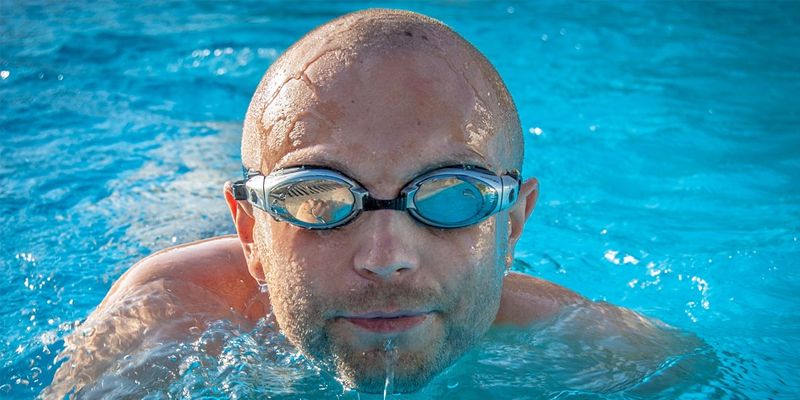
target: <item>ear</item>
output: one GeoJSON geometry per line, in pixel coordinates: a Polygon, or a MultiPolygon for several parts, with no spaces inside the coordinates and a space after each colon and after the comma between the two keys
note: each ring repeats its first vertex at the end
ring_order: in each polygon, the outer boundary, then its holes
{"type": "Polygon", "coordinates": [[[249,273],[259,282],[265,282],[265,274],[263,266],[254,242],[254,234],[255,220],[252,205],[246,201],[239,201],[234,198],[232,186],[231,182],[226,182],[224,188],[224,196],[232,217],[237,233],[239,239],[242,246],[249,273]]]}
{"type": "Polygon", "coordinates": [[[534,177],[521,184],[519,197],[516,203],[512,208],[509,214],[510,225],[511,225],[509,240],[509,247],[510,255],[513,255],[513,250],[522,233],[526,221],[532,213],[538,198],[539,190],[538,180],[534,177]]]}

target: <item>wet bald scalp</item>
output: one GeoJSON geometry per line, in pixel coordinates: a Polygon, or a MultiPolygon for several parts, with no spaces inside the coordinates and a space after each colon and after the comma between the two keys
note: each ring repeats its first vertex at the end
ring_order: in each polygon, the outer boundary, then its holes
{"type": "Polygon", "coordinates": [[[299,144],[299,139],[292,135],[298,120],[310,113],[322,128],[331,128],[334,123],[328,114],[315,111],[315,107],[303,107],[319,98],[321,89],[335,81],[339,73],[349,68],[365,68],[365,60],[403,53],[421,53],[439,58],[446,63],[453,76],[466,81],[474,95],[475,115],[465,122],[462,131],[465,141],[485,142],[491,138],[492,157],[499,161],[500,166],[507,169],[520,169],[523,157],[523,138],[517,110],[507,89],[491,63],[473,46],[443,23],[420,14],[397,10],[373,9],[348,14],[327,23],[310,32],[288,49],[271,65],[260,82],[249,106],[243,128],[242,147],[242,160],[245,167],[269,173],[275,164],[274,160],[287,153],[299,144]]]}

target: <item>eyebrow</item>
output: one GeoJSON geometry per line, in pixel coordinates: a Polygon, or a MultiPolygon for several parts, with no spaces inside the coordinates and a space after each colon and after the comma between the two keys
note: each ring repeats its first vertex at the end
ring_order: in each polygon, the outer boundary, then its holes
{"type": "Polygon", "coordinates": [[[462,154],[464,155],[458,155],[453,158],[451,158],[430,164],[421,170],[420,173],[450,166],[472,166],[479,167],[490,170],[493,170],[493,166],[485,161],[484,159],[479,159],[467,153],[462,154]]]}
{"type": "Polygon", "coordinates": [[[273,167],[272,171],[302,166],[312,166],[333,169],[343,173],[348,176],[353,177],[353,171],[345,164],[335,159],[324,156],[318,156],[309,159],[291,160],[286,162],[280,161],[273,167]]]}
{"type": "MultiPolygon", "coordinates": [[[[452,166],[475,166],[494,171],[494,165],[486,161],[484,157],[477,152],[473,151],[466,151],[457,153],[448,158],[428,164],[413,173],[409,176],[404,176],[405,180],[409,181],[422,174],[441,168],[452,166]]],[[[359,180],[357,175],[347,164],[339,160],[322,155],[316,155],[307,159],[290,160],[286,161],[282,159],[273,167],[272,171],[302,166],[312,166],[337,170],[338,171],[353,179],[359,180]]]]}

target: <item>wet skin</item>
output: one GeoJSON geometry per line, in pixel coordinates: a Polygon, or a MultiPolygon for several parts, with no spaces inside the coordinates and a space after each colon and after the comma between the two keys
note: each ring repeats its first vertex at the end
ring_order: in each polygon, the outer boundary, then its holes
{"type": "MultiPolygon", "coordinates": [[[[566,290],[517,273],[503,279],[523,226],[534,207],[538,191],[536,179],[525,181],[515,206],[471,227],[443,230],[421,224],[404,212],[385,210],[366,212],[344,227],[328,231],[310,231],[275,220],[247,203],[234,201],[228,186],[224,192],[238,233],[237,237],[212,240],[160,253],[145,260],[120,279],[92,317],[102,318],[107,308],[117,308],[129,293],[157,281],[170,293],[171,311],[200,313],[206,308],[204,318],[217,317],[251,323],[271,311],[282,331],[293,344],[314,360],[335,360],[337,374],[354,387],[368,391],[382,390],[382,350],[389,338],[397,347],[396,390],[415,391],[470,348],[495,322],[525,325],[554,313],[564,304],[583,299],[566,290]],[[198,287],[211,294],[200,307],[196,301],[183,307],[182,299],[195,299],[198,287]],[[266,282],[269,295],[258,292],[256,282],[266,282]]],[[[375,198],[394,199],[406,183],[429,170],[449,165],[476,165],[500,174],[518,167],[507,147],[520,132],[512,102],[490,66],[464,43],[439,27],[434,29],[422,24],[410,36],[402,35],[400,40],[413,42],[370,45],[348,54],[342,43],[308,38],[277,62],[255,95],[244,125],[243,157],[247,166],[265,172],[307,164],[336,169],[359,181],[375,198]],[[260,154],[256,165],[249,159],[253,152],[260,154]]],[[[162,326],[159,334],[170,337],[169,329],[162,326]]]]}
{"type": "MultiPolygon", "coordinates": [[[[244,124],[243,163],[264,173],[305,164],[336,169],[359,181],[375,198],[394,198],[409,180],[436,167],[464,164],[477,165],[501,174],[519,166],[509,156],[508,146],[520,132],[512,101],[489,64],[446,28],[405,12],[364,13],[329,24],[302,40],[273,65],[254,96],[244,124]],[[405,28],[388,36],[381,30],[399,21],[405,28]],[[347,38],[353,33],[366,29],[368,36],[347,38]],[[364,29],[358,21],[371,20],[364,29]]],[[[399,354],[398,389],[415,390],[473,345],[490,327],[499,309],[503,276],[525,220],[533,208],[538,190],[535,179],[524,183],[518,205],[473,227],[449,230],[435,229],[418,223],[405,213],[386,210],[365,213],[351,223],[334,231],[313,232],[277,221],[246,203],[233,201],[227,189],[226,195],[251,279],[268,283],[270,306],[281,329],[292,343],[315,360],[336,360],[339,375],[356,387],[376,391],[381,377],[373,373],[387,338],[395,340],[399,354]]]]}
{"type": "MultiPolygon", "coordinates": [[[[74,334],[66,339],[70,362],[62,364],[46,394],[59,399],[72,388],[93,387],[124,357],[142,351],[158,343],[193,341],[196,337],[191,327],[204,327],[216,320],[226,320],[246,331],[266,316],[272,320],[270,295],[262,292],[248,270],[247,262],[238,236],[223,236],[166,249],[144,259],[132,267],[114,284],[104,300],[74,334]],[[136,325],[127,330],[118,324],[120,320],[136,325]],[[84,336],[85,329],[106,333],[84,336]],[[132,305],[136,311],[135,318],[129,319],[132,305]]],[[[663,325],[628,310],[605,303],[593,302],[561,286],[524,274],[513,272],[504,278],[499,307],[491,328],[529,330],[544,327],[565,309],[583,308],[585,317],[571,325],[572,331],[565,334],[578,340],[599,341],[608,347],[608,338],[614,338],[620,345],[620,353],[633,360],[654,360],[655,364],[672,354],[680,354],[702,346],[702,342],[693,339],[686,343],[672,333],[661,331],[663,325]],[[644,336],[659,337],[663,347],[642,346],[637,340],[644,336]]],[[[652,393],[674,386],[689,374],[711,373],[716,365],[702,362],[699,367],[684,366],[654,381],[656,386],[652,393]]],[[[139,370],[136,379],[159,382],[159,378],[147,377],[147,370],[139,370]]],[[[413,336],[415,327],[405,333],[413,336]]]]}
{"type": "MultiPolygon", "coordinates": [[[[229,318],[235,314],[243,326],[251,326],[269,314],[271,296],[260,291],[257,283],[250,274],[237,236],[229,235],[181,245],[163,250],[144,259],[132,267],[114,284],[105,298],[91,316],[96,317],[114,308],[126,295],[138,288],[157,283],[166,283],[165,287],[175,291],[178,296],[201,289],[214,295],[208,302],[217,305],[208,311],[208,319],[229,318]]],[[[524,328],[554,315],[564,306],[589,301],[583,297],[563,287],[525,274],[512,272],[503,278],[503,288],[500,305],[492,325],[524,328]]],[[[188,304],[181,304],[178,308],[187,313],[196,309],[188,304]]]]}
{"type": "MultiPolygon", "coordinates": [[[[332,231],[309,231],[274,219],[245,203],[228,200],[251,276],[268,284],[274,316],[290,341],[315,360],[336,359],[339,375],[355,386],[369,391],[379,389],[382,377],[375,373],[383,363],[380,350],[391,337],[398,349],[397,388],[414,391],[470,348],[489,328],[498,314],[504,273],[526,218],[534,208],[538,183],[532,179],[522,185],[520,201],[512,208],[471,227],[445,230],[425,226],[403,212],[383,210],[364,213],[348,225],[332,231]]],[[[488,103],[477,94],[475,78],[467,73],[453,74],[453,65],[469,65],[466,61],[416,49],[395,49],[391,52],[363,51],[347,66],[322,62],[300,63],[304,79],[289,81],[292,91],[282,86],[257,118],[270,144],[281,143],[280,151],[264,151],[258,170],[265,172],[304,165],[337,169],[360,182],[377,198],[392,199],[411,179],[435,168],[452,165],[477,165],[502,175],[515,165],[499,150],[507,141],[496,120],[503,112],[495,102],[488,103]],[[495,131],[481,130],[485,126],[495,127],[495,131]]]]}
{"type": "MultiPolygon", "coordinates": [[[[334,360],[337,373],[351,386],[371,392],[382,390],[381,350],[390,337],[397,347],[396,390],[415,391],[464,353],[494,325],[526,327],[556,315],[565,306],[592,303],[581,296],[554,284],[520,273],[505,275],[524,224],[533,211],[539,190],[536,179],[525,180],[516,205],[474,226],[448,230],[426,227],[404,212],[385,210],[366,212],[346,226],[331,231],[309,231],[278,221],[247,203],[234,200],[229,185],[223,190],[238,235],[205,240],[162,251],[141,261],[120,278],[84,326],[110,324],[115,314],[126,312],[130,298],[154,299],[168,295],[168,302],[143,302],[138,331],[123,338],[90,337],[79,344],[87,349],[97,349],[83,361],[80,352],[72,357],[78,367],[60,369],[53,387],[87,384],[116,358],[149,342],[186,339],[186,326],[201,326],[216,319],[227,319],[248,328],[267,315],[275,319],[289,341],[314,360],[334,360]],[[258,281],[268,284],[269,294],[259,291],[258,281]]],[[[423,24],[407,38],[434,43],[386,49],[366,46],[363,51],[342,55],[339,43],[311,35],[282,57],[256,92],[244,125],[243,158],[245,166],[265,172],[308,164],[338,170],[360,182],[376,198],[392,199],[409,180],[434,168],[460,164],[478,165],[499,174],[518,167],[519,127],[515,109],[495,72],[461,42],[423,24]]],[[[642,330],[653,326],[632,312],[627,316],[642,330]]],[[[332,23],[328,28],[345,35],[356,28],[332,23]]],[[[392,18],[409,18],[404,13],[393,13],[392,18]]]]}

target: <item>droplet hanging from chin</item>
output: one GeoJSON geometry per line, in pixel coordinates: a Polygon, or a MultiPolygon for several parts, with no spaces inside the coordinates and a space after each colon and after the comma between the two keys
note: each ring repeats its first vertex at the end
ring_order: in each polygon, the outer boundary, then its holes
{"type": "Polygon", "coordinates": [[[262,280],[257,280],[257,283],[259,287],[259,292],[263,294],[267,294],[268,292],[268,285],[266,281],[262,280]]]}

